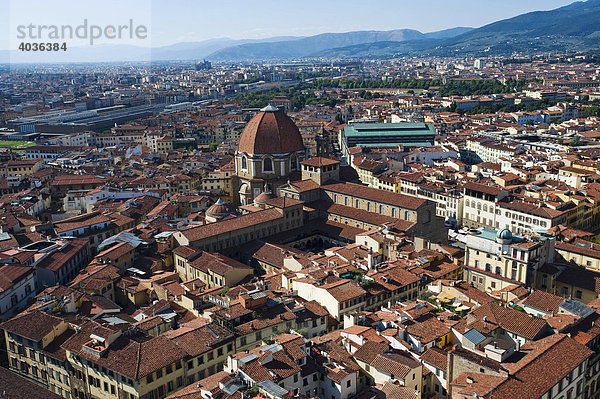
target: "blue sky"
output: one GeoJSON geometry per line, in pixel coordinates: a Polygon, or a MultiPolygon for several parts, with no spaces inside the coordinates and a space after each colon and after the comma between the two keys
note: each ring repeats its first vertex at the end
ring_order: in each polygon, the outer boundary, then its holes
{"type": "Polygon", "coordinates": [[[126,23],[131,17],[136,23],[148,26],[149,34],[147,39],[122,39],[122,43],[150,46],[159,46],[188,41],[197,41],[215,38],[263,38],[275,36],[303,36],[327,32],[342,32],[356,30],[383,30],[410,28],[427,32],[459,26],[481,26],[491,22],[534,10],[547,10],[569,4],[572,0],[435,0],[423,1],[391,0],[281,0],[277,1],[237,0],[170,0],[166,1],[150,0],[68,0],[0,0],[2,12],[0,18],[0,49],[14,48],[18,43],[16,26],[30,24],[45,25],[79,25],[86,17],[90,24],[105,25],[126,23]]]}

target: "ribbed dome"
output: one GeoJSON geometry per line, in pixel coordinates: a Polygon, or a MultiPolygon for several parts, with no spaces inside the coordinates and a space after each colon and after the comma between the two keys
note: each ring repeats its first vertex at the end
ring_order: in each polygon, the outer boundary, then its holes
{"type": "Polygon", "coordinates": [[[226,202],[219,198],[215,203],[206,210],[206,214],[207,216],[216,217],[222,217],[232,213],[231,209],[230,208],[227,204],[226,202]]]}
{"type": "Polygon", "coordinates": [[[255,203],[264,203],[272,199],[277,197],[274,195],[269,191],[265,192],[263,191],[262,193],[257,196],[254,200],[255,203]]]}
{"type": "Polygon", "coordinates": [[[238,151],[250,154],[281,154],[304,150],[301,134],[295,123],[283,112],[272,106],[267,106],[259,112],[248,122],[241,135],[238,146],[238,151]]]}

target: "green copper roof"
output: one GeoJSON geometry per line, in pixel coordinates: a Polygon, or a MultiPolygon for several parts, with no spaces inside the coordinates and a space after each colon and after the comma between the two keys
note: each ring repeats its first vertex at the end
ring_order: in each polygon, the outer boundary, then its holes
{"type": "Polygon", "coordinates": [[[428,135],[437,134],[433,125],[422,123],[358,123],[350,125],[344,127],[344,133],[347,137],[360,136],[382,136],[405,135],[428,135]]]}

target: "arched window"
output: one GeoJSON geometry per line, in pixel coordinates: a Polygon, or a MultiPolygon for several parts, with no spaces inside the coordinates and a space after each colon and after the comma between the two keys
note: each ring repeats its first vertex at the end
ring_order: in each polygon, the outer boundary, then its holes
{"type": "Polygon", "coordinates": [[[247,168],[247,158],[244,156],[242,156],[241,163],[241,168],[245,170],[247,170],[248,166],[247,168]]]}
{"type": "Polygon", "coordinates": [[[272,172],[273,170],[273,163],[271,159],[269,158],[265,158],[263,161],[263,171],[266,172],[272,172]]]}
{"type": "Polygon", "coordinates": [[[291,159],[291,167],[290,165],[291,170],[297,170],[298,168],[298,161],[297,157],[293,156],[291,159]]]}

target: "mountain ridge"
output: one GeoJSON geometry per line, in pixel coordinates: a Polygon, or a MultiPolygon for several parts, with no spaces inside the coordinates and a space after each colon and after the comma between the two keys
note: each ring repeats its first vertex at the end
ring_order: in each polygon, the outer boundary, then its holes
{"type": "Polygon", "coordinates": [[[457,27],[439,31],[426,33],[411,29],[397,29],[385,31],[368,30],[337,33],[324,33],[288,41],[243,44],[227,47],[213,53],[208,56],[211,60],[222,61],[257,60],[289,58],[302,58],[318,52],[333,48],[340,48],[360,44],[384,41],[403,42],[413,40],[423,40],[429,38],[444,38],[469,31],[474,28],[457,27]]]}
{"type": "Polygon", "coordinates": [[[600,0],[577,1],[553,10],[531,12],[494,22],[450,38],[429,42],[430,47],[424,46],[422,42],[414,41],[358,45],[346,48],[342,47],[314,53],[309,57],[346,57],[350,54],[355,58],[374,56],[384,57],[410,55],[446,56],[461,55],[483,56],[488,55],[507,55],[516,52],[537,53],[541,52],[590,51],[600,50],[600,0]],[[380,48],[374,53],[373,48],[380,48]]]}

